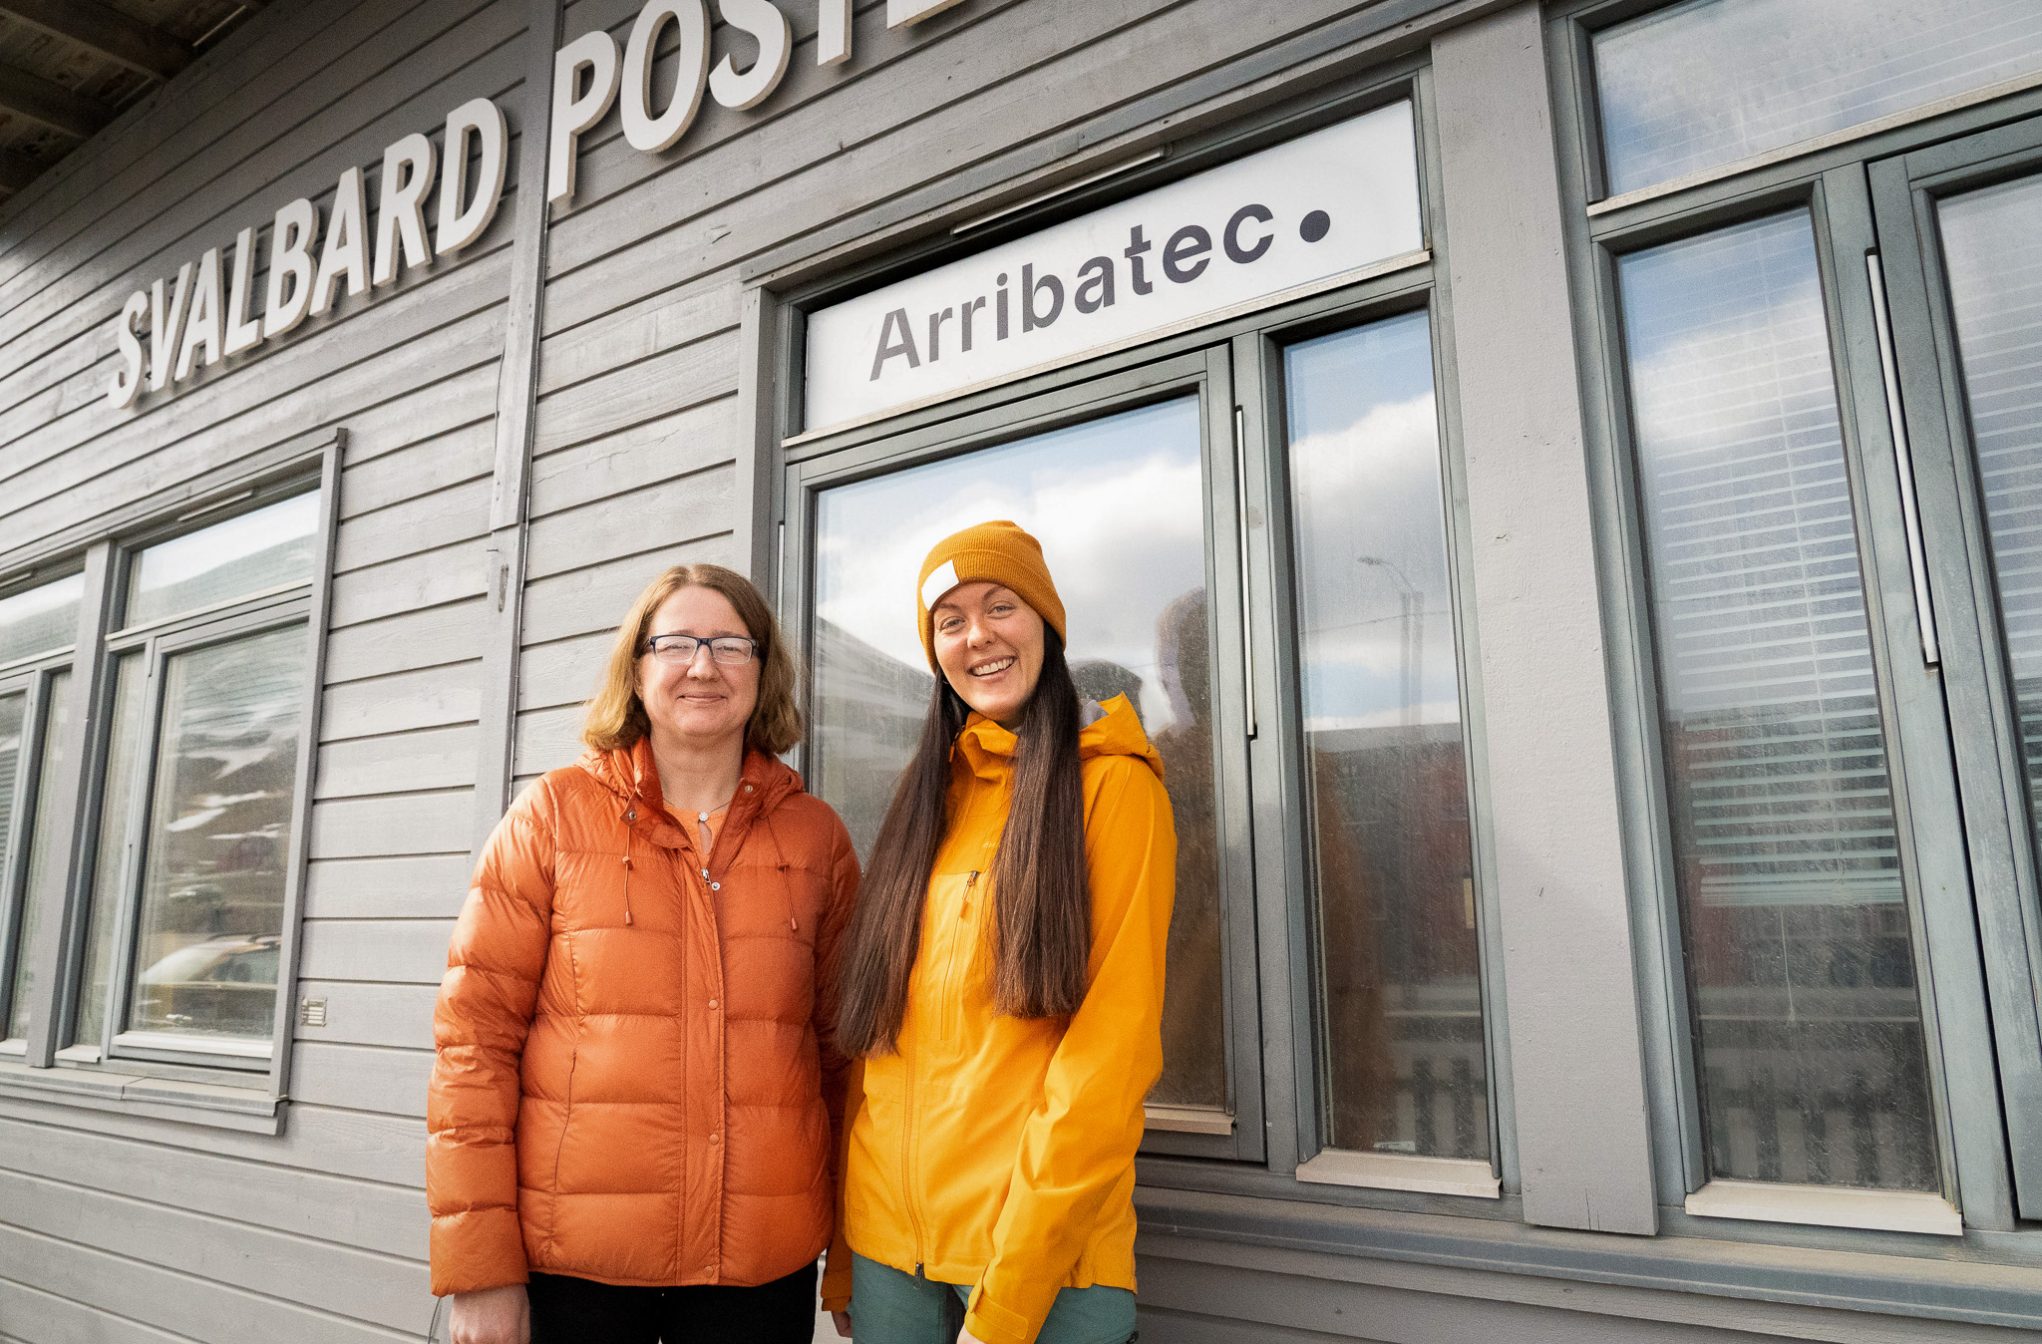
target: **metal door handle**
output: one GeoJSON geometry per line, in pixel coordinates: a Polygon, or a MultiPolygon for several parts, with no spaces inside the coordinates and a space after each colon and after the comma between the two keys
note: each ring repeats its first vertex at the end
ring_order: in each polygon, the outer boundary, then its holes
{"type": "Polygon", "coordinates": [[[1911,447],[1907,432],[1901,400],[1896,353],[1880,256],[1876,251],[1868,251],[1866,259],[1895,468],[1899,484],[1916,612],[1925,665],[1934,667],[1940,664],[1939,640],[1927,580],[1924,539],[1915,490],[1911,447]]]}
{"type": "Polygon", "coordinates": [[[1245,453],[1244,410],[1237,404],[1233,409],[1235,476],[1238,528],[1238,578],[1240,597],[1240,631],[1247,730],[1247,738],[1257,737],[1256,675],[1250,619],[1251,603],[1249,584],[1249,535],[1245,453]]]}

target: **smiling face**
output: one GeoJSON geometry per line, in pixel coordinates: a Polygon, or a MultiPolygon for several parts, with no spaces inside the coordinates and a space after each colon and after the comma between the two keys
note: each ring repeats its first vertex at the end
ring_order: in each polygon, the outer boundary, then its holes
{"type": "MultiPolygon", "coordinates": [[[[756,657],[739,665],[718,664],[705,643],[688,664],[667,663],[648,651],[638,655],[639,692],[656,746],[664,742],[697,750],[728,742],[740,746],[758,699],[761,665],[756,657]]],[[[656,608],[648,624],[648,637],[680,633],[705,640],[728,635],[755,638],[729,600],[716,590],[698,585],[677,589],[656,608]]]]}
{"type": "Polygon", "coordinates": [[[1045,648],[1045,625],[1041,617],[1006,586],[980,581],[963,584],[947,592],[932,610],[933,641],[938,664],[947,682],[970,708],[1011,728],[1034,690],[1041,672],[1045,648]]]}

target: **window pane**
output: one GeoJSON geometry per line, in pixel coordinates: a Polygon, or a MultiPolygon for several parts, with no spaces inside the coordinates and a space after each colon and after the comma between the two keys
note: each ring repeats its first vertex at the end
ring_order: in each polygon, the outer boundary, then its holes
{"type": "Polygon", "coordinates": [[[1696,1012],[1712,1171],[1720,1177],[1928,1190],[1938,1185],[1922,1024],[1868,625],[1812,232],[1799,211],[1622,258],[1620,276],[1658,651],[1676,870],[1696,1012]]]}
{"type": "Polygon", "coordinates": [[[992,518],[1013,519],[1040,539],[1069,616],[1071,670],[1082,691],[1100,701],[1126,692],[1164,759],[1179,839],[1179,873],[1166,996],[1165,1076],[1151,1097],[1158,1104],[1226,1107],[1225,990],[1223,986],[1199,403],[1190,396],[822,493],[818,508],[812,777],[820,794],[838,808],[862,850],[868,854],[898,775],[910,756],[933,682],[914,624],[914,580],[929,546],[962,526],[992,518]]]}
{"type": "Polygon", "coordinates": [[[83,591],[83,575],[74,575],[0,598],[0,664],[68,647],[76,642],[79,606],[83,591]]]}
{"type": "Polygon", "coordinates": [[[91,900],[86,913],[85,957],[73,1044],[97,1045],[101,1042],[124,866],[130,809],[135,787],[143,721],[143,654],[136,652],[120,656],[114,667],[114,695],[92,871],[91,900]]]}
{"type": "Polygon", "coordinates": [[[134,626],[288,584],[312,580],[312,545],[318,525],[318,493],[296,496],[142,550],[131,565],[123,625],[134,626]]]}
{"type": "Polygon", "coordinates": [[[2030,803],[2030,829],[2042,849],[2042,179],[2031,177],[1945,199],[1938,208],[1978,475],[1984,495],[1986,527],[2030,803]]]}
{"type": "Polygon", "coordinates": [[[1491,1148],[1466,775],[1427,316],[1422,312],[1289,347],[1285,360],[1310,818],[1317,877],[1320,1037],[1329,1148],[1486,1159],[1491,1148]]]}
{"type": "Polygon", "coordinates": [[[23,1039],[32,1025],[29,1000],[35,984],[35,971],[30,955],[44,913],[61,905],[66,874],[65,841],[71,818],[54,803],[55,790],[67,763],[65,729],[70,718],[70,672],[58,672],[49,679],[41,751],[42,761],[38,780],[21,931],[16,943],[18,951],[10,993],[6,1038],[23,1039]]]}
{"type": "Polygon", "coordinates": [[[155,763],[129,1029],[268,1037],[274,1020],[276,951],[281,931],[305,682],[306,628],[294,626],[174,656],[165,665],[160,734],[155,763]]]}
{"type": "Polygon", "coordinates": [[[25,692],[14,692],[0,697],[0,876],[6,873],[11,854],[10,845],[19,784],[19,773],[25,741],[25,716],[27,697],[25,692]]]}
{"type": "Polygon", "coordinates": [[[1594,51],[1605,155],[1613,195],[1866,123],[2042,69],[2042,6],[2031,0],[1698,0],[1619,24],[1595,36],[1594,51]]]}

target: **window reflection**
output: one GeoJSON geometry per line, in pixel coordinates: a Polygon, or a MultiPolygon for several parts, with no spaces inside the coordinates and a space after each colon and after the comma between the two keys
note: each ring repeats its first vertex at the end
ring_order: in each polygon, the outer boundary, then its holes
{"type": "Polygon", "coordinates": [[[1874,668],[1813,238],[1807,215],[1796,212],[1623,257],[1620,281],[1656,635],[1676,870],[1695,1005],[1712,1172],[1723,1177],[1888,1188],[1937,1186],[1924,1041],[1874,668]]]}
{"type": "Polygon", "coordinates": [[[2032,177],[1952,197],[1940,203],[1939,213],[1972,440],[1996,583],[1994,590],[2015,707],[2021,759],[2030,797],[2030,828],[2038,850],[2042,852],[2042,396],[2042,211],[2042,181],[2032,177]]]}
{"type": "Polygon", "coordinates": [[[74,575],[0,598],[0,665],[71,646],[76,640],[79,607],[83,592],[83,575],[74,575]]]}
{"type": "Polygon", "coordinates": [[[1701,0],[1665,8],[1606,30],[1595,37],[1596,77],[1610,190],[1618,194],[1855,126],[2042,70],[2042,6],[2031,0],[1701,0]]]}
{"type": "Polygon", "coordinates": [[[113,959],[131,800],[135,791],[143,712],[143,653],[133,652],[121,655],[114,665],[114,698],[108,733],[104,780],[93,861],[80,997],[73,1037],[74,1044],[100,1045],[106,1017],[109,972],[113,959]]]}
{"type": "Polygon", "coordinates": [[[1040,539],[1068,613],[1072,672],[1082,692],[1097,700],[1127,694],[1164,760],[1180,845],[1165,1017],[1165,1073],[1151,1100],[1165,1104],[1219,1108],[1227,1106],[1226,1043],[1213,753],[1199,401],[1189,396],[823,492],[818,502],[815,574],[813,784],[842,814],[862,852],[868,854],[899,772],[909,758],[932,682],[913,619],[913,579],[930,545],[966,524],[991,518],[1013,519],[1040,539]]]}
{"type": "Polygon", "coordinates": [[[130,1029],[268,1037],[274,1020],[277,966],[303,704],[307,631],[299,625],[175,655],[165,662],[161,730],[150,806],[130,1029]]]}
{"type": "Polygon", "coordinates": [[[1319,920],[1322,1072],[1325,1076],[1329,1148],[1472,1159],[1487,1158],[1491,1146],[1467,791],[1427,315],[1418,313],[1293,346],[1284,353],[1306,743],[1319,920]]]}
{"type": "Polygon", "coordinates": [[[62,842],[70,819],[55,802],[56,789],[68,763],[66,730],[71,712],[70,672],[63,670],[48,679],[41,748],[21,924],[16,940],[17,957],[8,1002],[7,1039],[23,1039],[33,1024],[29,1001],[35,985],[32,951],[45,911],[61,907],[65,874],[62,842]]]}
{"type": "Polygon", "coordinates": [[[123,625],[134,626],[225,602],[277,586],[310,581],[313,567],[312,544],[318,526],[318,494],[299,495],[141,550],[131,566],[123,625]]]}

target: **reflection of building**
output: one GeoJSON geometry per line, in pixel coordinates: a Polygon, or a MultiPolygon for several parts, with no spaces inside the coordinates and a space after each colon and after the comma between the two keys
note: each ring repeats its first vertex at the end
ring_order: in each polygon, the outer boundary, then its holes
{"type": "Polygon", "coordinates": [[[911,755],[934,686],[933,673],[895,658],[825,618],[817,617],[812,651],[813,721],[816,727],[810,746],[810,789],[836,805],[862,855],[868,858],[899,774],[911,755]]]}
{"type": "Polygon", "coordinates": [[[1326,997],[1335,1041],[1333,1119],[1343,1147],[1394,1149],[1415,1142],[1415,1151],[1476,1157],[1489,1150],[1478,935],[1474,915],[1464,749],[1458,723],[1334,728],[1310,734],[1326,997]],[[1353,1041],[1375,1042],[1375,1048],[1353,1048],[1353,1041]]]}

